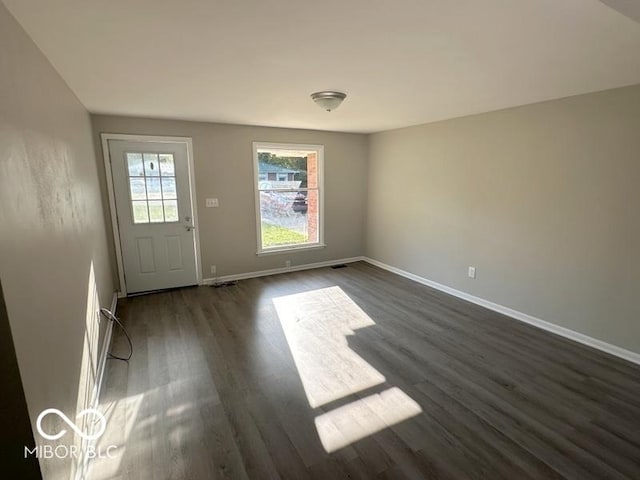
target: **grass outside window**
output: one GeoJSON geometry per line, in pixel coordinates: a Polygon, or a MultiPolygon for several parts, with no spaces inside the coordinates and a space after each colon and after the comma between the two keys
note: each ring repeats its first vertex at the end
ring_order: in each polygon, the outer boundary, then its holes
{"type": "Polygon", "coordinates": [[[279,246],[305,244],[308,240],[308,236],[297,231],[282,227],[268,224],[263,222],[262,225],[262,243],[265,248],[279,246]]]}

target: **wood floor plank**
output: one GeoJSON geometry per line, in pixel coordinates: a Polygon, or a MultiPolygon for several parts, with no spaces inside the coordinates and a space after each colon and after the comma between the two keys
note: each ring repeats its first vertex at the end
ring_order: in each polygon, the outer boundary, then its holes
{"type": "MultiPolygon", "coordinates": [[[[92,464],[92,479],[171,479],[443,479],[640,479],[640,367],[358,261],[343,269],[326,268],[245,280],[227,288],[195,287],[124,299],[117,309],[134,342],[134,355],[129,363],[109,360],[101,407],[108,411],[108,427],[101,441],[118,443],[117,460],[99,459],[92,464]]],[[[128,347],[123,334],[115,329],[112,349],[123,354],[128,347]]]]}

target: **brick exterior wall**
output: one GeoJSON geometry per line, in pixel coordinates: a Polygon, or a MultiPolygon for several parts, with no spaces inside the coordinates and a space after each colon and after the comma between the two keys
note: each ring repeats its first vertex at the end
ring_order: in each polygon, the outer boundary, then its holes
{"type": "MultiPolygon", "coordinates": [[[[308,207],[307,214],[309,242],[318,242],[319,240],[318,232],[319,212],[319,203],[318,192],[313,190],[308,192],[308,207]]],[[[308,188],[317,188],[318,184],[318,163],[317,154],[315,153],[309,153],[307,157],[307,184],[308,188]]]]}

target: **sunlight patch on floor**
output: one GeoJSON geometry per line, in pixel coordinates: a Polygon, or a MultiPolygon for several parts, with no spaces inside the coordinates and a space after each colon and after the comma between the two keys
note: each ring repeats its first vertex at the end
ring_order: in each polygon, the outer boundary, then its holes
{"type": "Polygon", "coordinates": [[[374,394],[340,407],[316,417],[315,423],[323,448],[329,453],[333,452],[375,433],[385,428],[390,427],[421,413],[422,409],[417,403],[397,387],[393,387],[378,394],[374,394]]]}
{"type": "MultiPolygon", "coordinates": [[[[349,347],[348,336],[356,334],[356,330],[375,326],[375,322],[338,286],[286,296],[274,298],[273,301],[310,406],[316,408],[383,384],[386,380],[384,376],[349,347]]],[[[396,386],[348,403],[316,417],[315,425],[325,452],[331,453],[379,431],[397,424],[421,413],[422,409],[417,403],[396,386]]]]}
{"type": "Polygon", "coordinates": [[[354,334],[355,330],[375,325],[372,319],[355,304],[343,291],[340,287],[336,286],[272,299],[278,315],[310,405],[315,408],[382,383],[387,379],[348,347],[347,337],[354,334]]]}
{"type": "MultiPolygon", "coordinates": [[[[95,480],[103,480],[115,478],[121,473],[121,466],[127,447],[132,446],[130,440],[134,429],[140,430],[149,427],[144,424],[145,419],[140,419],[139,412],[144,401],[146,393],[139,393],[105,405],[101,405],[100,409],[105,413],[107,428],[104,435],[97,441],[97,448],[103,450],[112,445],[117,445],[116,449],[110,452],[111,457],[94,458],[90,463],[90,479],[95,480]]],[[[145,420],[155,422],[155,416],[145,420]]]]}

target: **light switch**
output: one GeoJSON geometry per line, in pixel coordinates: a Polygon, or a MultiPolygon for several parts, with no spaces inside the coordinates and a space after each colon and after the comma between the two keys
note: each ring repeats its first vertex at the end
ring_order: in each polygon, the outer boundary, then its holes
{"type": "Polygon", "coordinates": [[[206,207],[209,208],[217,207],[219,206],[219,202],[217,198],[206,198],[206,207]]]}

